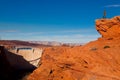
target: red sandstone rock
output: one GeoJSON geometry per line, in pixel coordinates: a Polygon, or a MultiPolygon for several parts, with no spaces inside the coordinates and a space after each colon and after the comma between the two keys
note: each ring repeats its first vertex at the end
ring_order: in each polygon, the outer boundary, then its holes
{"type": "Polygon", "coordinates": [[[96,20],[96,29],[102,36],[103,37],[115,37],[120,36],[120,16],[116,16],[118,17],[115,17],[111,19],[102,19],[96,20]]]}
{"type": "Polygon", "coordinates": [[[43,54],[40,67],[33,72],[28,78],[28,80],[120,80],[120,37],[118,36],[120,31],[119,29],[120,25],[120,20],[119,22],[120,17],[115,17],[115,18],[108,20],[110,19],[101,19],[96,21],[96,27],[97,29],[103,37],[95,41],[89,43],[83,46],[79,47],[54,47],[45,49],[44,53],[43,54]],[[108,39],[103,39],[107,37],[111,37],[108,39]],[[111,26],[112,27],[108,28],[110,24],[111,26]],[[117,38],[114,38],[115,37],[117,38]],[[112,39],[113,38],[115,39],[112,39]]]}

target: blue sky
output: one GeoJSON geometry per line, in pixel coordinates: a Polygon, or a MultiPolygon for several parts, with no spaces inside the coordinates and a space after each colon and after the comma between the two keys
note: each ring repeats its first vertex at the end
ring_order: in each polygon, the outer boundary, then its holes
{"type": "Polygon", "coordinates": [[[2,39],[17,40],[27,40],[46,41],[56,41],[63,42],[82,43],[88,42],[96,39],[101,36],[98,33],[95,29],[95,20],[103,17],[103,11],[106,10],[107,12],[107,18],[109,18],[120,15],[120,0],[0,0],[0,35],[2,39]]]}

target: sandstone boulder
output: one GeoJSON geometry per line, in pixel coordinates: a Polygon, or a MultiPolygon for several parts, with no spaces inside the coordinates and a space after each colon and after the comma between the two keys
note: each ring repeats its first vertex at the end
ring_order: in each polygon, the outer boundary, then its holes
{"type": "Polygon", "coordinates": [[[117,16],[111,19],[100,19],[96,20],[96,29],[102,36],[103,37],[107,38],[111,38],[115,37],[113,38],[120,36],[120,16],[117,16]]]}

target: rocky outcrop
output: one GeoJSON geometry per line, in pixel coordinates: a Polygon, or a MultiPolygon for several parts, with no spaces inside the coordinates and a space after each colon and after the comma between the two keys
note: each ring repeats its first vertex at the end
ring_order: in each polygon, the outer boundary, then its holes
{"type": "Polygon", "coordinates": [[[43,54],[42,59],[40,63],[41,64],[40,67],[35,70],[27,79],[30,80],[120,80],[120,39],[118,36],[119,34],[119,22],[118,17],[115,17],[115,18],[108,20],[110,19],[101,19],[96,21],[96,27],[98,31],[99,31],[103,38],[114,38],[115,39],[99,39],[95,41],[89,43],[83,46],[73,47],[54,47],[45,49],[44,53],[43,54]],[[108,25],[110,25],[113,27],[109,28],[108,29],[108,25]],[[117,37],[118,38],[115,38],[113,37],[117,37]],[[117,27],[118,29],[116,29],[117,27]],[[111,34],[112,33],[114,34],[111,34]]]}
{"type": "Polygon", "coordinates": [[[96,20],[96,30],[103,36],[101,37],[107,38],[111,38],[115,37],[113,38],[120,36],[120,16],[117,16],[111,19],[102,19],[96,20]]]}

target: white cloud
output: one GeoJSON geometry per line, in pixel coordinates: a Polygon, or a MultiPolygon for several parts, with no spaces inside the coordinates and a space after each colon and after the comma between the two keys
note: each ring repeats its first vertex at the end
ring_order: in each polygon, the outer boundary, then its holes
{"type": "Polygon", "coordinates": [[[18,35],[25,36],[29,36],[40,35],[43,33],[41,32],[23,32],[16,34],[18,35]]]}
{"type": "Polygon", "coordinates": [[[104,7],[110,7],[108,8],[113,7],[120,7],[120,4],[116,4],[112,5],[107,5],[104,7]]]}
{"type": "Polygon", "coordinates": [[[10,33],[19,32],[16,30],[0,30],[0,32],[1,32],[4,33],[2,32],[6,33],[10,33]]]}
{"type": "Polygon", "coordinates": [[[46,31],[42,32],[41,31],[37,32],[19,32],[16,30],[6,30],[0,31],[0,32],[4,32],[4,34],[13,35],[17,35],[30,36],[42,35],[46,34],[44,35],[49,35],[53,34],[51,35],[56,34],[63,34],[61,35],[68,34],[89,34],[94,33],[97,31],[93,29],[80,29],[74,30],[76,29],[72,30],[66,30],[54,31],[50,31],[44,32],[46,31]],[[17,34],[12,33],[12,32],[16,32],[17,34]],[[9,33],[6,32],[11,32],[11,34],[9,33]]]}
{"type": "Polygon", "coordinates": [[[72,30],[74,29],[70,30],[66,30],[54,31],[41,32],[37,32],[35,33],[48,34],[53,34],[51,33],[55,34],[68,33],[89,33],[97,31],[95,29],[91,29],[87,28],[88,29],[76,29],[72,30]]]}
{"type": "Polygon", "coordinates": [[[96,30],[92,29],[86,28],[88,29],[79,29],[69,30],[57,31],[52,33],[75,33],[79,32],[86,33],[95,31],[96,30]]]}

